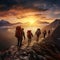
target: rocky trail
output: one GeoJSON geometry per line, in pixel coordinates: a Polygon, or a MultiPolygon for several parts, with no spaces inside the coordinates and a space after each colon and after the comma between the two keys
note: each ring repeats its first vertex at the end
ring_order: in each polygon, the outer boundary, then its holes
{"type": "Polygon", "coordinates": [[[24,46],[21,47],[23,48],[20,48],[16,46],[14,46],[14,45],[4,51],[1,51],[0,54],[0,60],[60,60],[60,43],[59,45],[60,41],[60,31],[59,33],[60,29],[60,26],[56,28],[56,29],[51,36],[46,37],[45,39],[41,39],[43,40],[37,43],[33,42],[35,43],[32,42],[32,45],[28,47],[24,46]]]}

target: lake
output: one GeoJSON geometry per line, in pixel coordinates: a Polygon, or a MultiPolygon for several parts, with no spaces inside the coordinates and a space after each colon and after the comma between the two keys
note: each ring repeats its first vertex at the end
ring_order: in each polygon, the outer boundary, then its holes
{"type": "MultiPolygon", "coordinates": [[[[6,28],[4,29],[0,29],[0,50],[6,48],[10,47],[12,45],[16,45],[17,44],[17,40],[15,36],[15,28],[11,28],[13,29],[9,28],[8,29],[6,28]]],[[[35,30],[36,32],[37,28],[41,28],[42,29],[39,25],[39,27],[25,27],[24,30],[26,36],[27,30],[31,30],[34,36],[35,34],[35,30]]]]}

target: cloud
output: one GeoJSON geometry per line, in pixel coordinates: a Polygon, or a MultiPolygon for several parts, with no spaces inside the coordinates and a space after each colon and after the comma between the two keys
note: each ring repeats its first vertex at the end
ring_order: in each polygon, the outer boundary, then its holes
{"type": "MultiPolygon", "coordinates": [[[[30,15],[34,16],[32,15],[38,16],[37,19],[39,16],[40,19],[45,20],[51,20],[55,18],[60,18],[60,0],[0,0],[0,18],[4,18],[3,17],[8,19],[12,17],[13,18],[17,18],[14,20],[23,18],[29,15],[30,15]]],[[[11,20],[12,20],[12,19],[11,18],[11,20]]]]}
{"type": "Polygon", "coordinates": [[[40,22],[40,24],[49,24],[49,22],[40,22]]]}
{"type": "Polygon", "coordinates": [[[18,7],[18,5],[21,7],[25,8],[23,9],[29,8],[39,10],[44,11],[48,10],[45,8],[41,8],[37,6],[36,8],[34,5],[37,1],[37,3],[40,2],[41,4],[41,0],[11,0],[13,1],[9,0],[0,0],[0,7],[1,5],[0,10],[3,11],[1,10],[5,11],[3,10],[8,10],[12,8],[14,6],[18,7]]]}
{"type": "MultiPolygon", "coordinates": [[[[16,9],[16,6],[17,8],[19,4],[19,7],[23,7],[21,8],[27,9],[28,8],[29,9],[30,8],[35,10],[36,8],[36,10],[45,11],[52,8],[54,11],[55,8],[54,7],[59,7],[60,6],[60,2],[59,4],[60,0],[0,0],[0,7],[1,5],[0,10],[2,11],[11,9],[14,5],[16,9]]],[[[59,9],[60,8],[58,8],[58,9],[59,9]]]]}
{"type": "Polygon", "coordinates": [[[25,7],[26,8],[30,8],[28,7],[32,8],[30,7],[36,7],[41,8],[39,7],[49,8],[55,6],[53,5],[60,6],[60,0],[0,0],[0,5],[5,5],[9,7],[10,7],[14,5],[19,5],[25,7]]]}

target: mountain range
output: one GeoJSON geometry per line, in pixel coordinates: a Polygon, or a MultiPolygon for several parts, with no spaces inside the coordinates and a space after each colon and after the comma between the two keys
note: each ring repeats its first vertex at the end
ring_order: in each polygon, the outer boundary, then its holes
{"type": "Polygon", "coordinates": [[[57,26],[58,27],[60,24],[60,19],[57,19],[55,20],[50,24],[44,27],[42,30],[55,30],[57,26]]]}
{"type": "MultiPolygon", "coordinates": [[[[60,19],[57,19],[55,20],[50,24],[46,22],[39,22],[39,24],[47,24],[47,26],[46,26],[41,30],[53,30],[58,26],[60,25],[60,19]]],[[[28,26],[29,23],[20,23],[22,22],[15,23],[11,23],[5,20],[1,20],[0,23],[0,29],[2,27],[6,27],[10,26],[11,27],[20,25],[23,26],[28,26]]]]}
{"type": "MultiPolygon", "coordinates": [[[[0,23],[0,27],[7,26],[13,26],[17,25],[28,26],[29,24],[29,22],[23,23],[20,22],[16,23],[11,23],[5,20],[1,20],[0,23]]],[[[37,24],[50,24],[47,22],[40,22],[37,24]]]]}
{"type": "Polygon", "coordinates": [[[8,26],[13,25],[7,21],[3,20],[0,21],[0,26],[8,26]]]}
{"type": "Polygon", "coordinates": [[[57,39],[60,39],[60,25],[58,26],[57,27],[52,34],[52,38],[53,37],[57,39]]]}
{"type": "Polygon", "coordinates": [[[23,24],[21,22],[15,23],[11,23],[5,20],[1,20],[0,23],[0,27],[3,26],[10,26],[14,25],[23,24]]]}

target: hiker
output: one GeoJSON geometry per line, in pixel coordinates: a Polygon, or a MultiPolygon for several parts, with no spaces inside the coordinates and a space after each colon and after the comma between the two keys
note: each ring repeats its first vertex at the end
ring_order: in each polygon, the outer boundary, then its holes
{"type": "Polygon", "coordinates": [[[45,29],[43,32],[43,37],[45,38],[47,33],[45,29]]]}
{"type": "Polygon", "coordinates": [[[35,33],[37,38],[38,39],[35,41],[39,41],[39,38],[41,34],[41,31],[39,27],[35,33]]]}
{"type": "Polygon", "coordinates": [[[21,26],[17,26],[16,29],[15,35],[18,41],[17,45],[20,47],[22,46],[22,42],[23,38],[23,36],[25,40],[25,35],[23,29],[22,30],[21,26]]]}
{"type": "Polygon", "coordinates": [[[30,45],[33,35],[30,29],[29,31],[28,29],[27,33],[28,43],[28,47],[30,45]]]}
{"type": "Polygon", "coordinates": [[[25,40],[25,35],[24,28],[22,28],[22,33],[24,37],[25,40]]]}
{"type": "Polygon", "coordinates": [[[48,36],[50,36],[50,30],[48,30],[48,36]]]}

